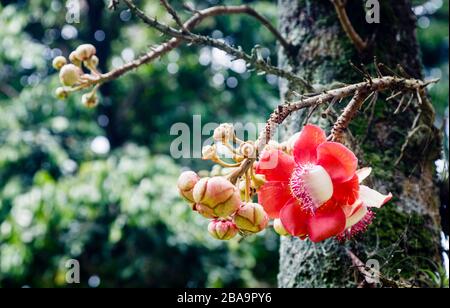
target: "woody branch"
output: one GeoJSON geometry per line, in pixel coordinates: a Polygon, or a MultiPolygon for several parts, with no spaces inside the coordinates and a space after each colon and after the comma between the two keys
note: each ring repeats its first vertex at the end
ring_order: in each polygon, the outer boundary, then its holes
{"type": "Polygon", "coordinates": [[[312,86],[305,80],[289,71],[278,68],[269,64],[263,59],[259,57],[256,49],[253,50],[251,54],[244,52],[240,47],[236,48],[225,43],[207,36],[198,35],[191,32],[198,25],[207,18],[222,15],[236,15],[240,14],[249,16],[257,20],[267,29],[271,32],[283,48],[289,53],[292,47],[279,32],[270,22],[269,20],[250,7],[245,5],[235,6],[216,6],[198,11],[193,9],[194,15],[183,24],[178,14],[167,0],[161,0],[162,4],[180,27],[180,30],[161,23],[157,19],[148,16],[134,4],[133,0],[123,0],[130,10],[145,23],[165,35],[172,37],[171,39],[153,48],[148,52],[137,59],[109,72],[100,75],[96,78],[90,79],[86,87],[114,80],[132,70],[149,63],[185,43],[210,46],[223,50],[236,59],[241,59],[245,61],[257,71],[278,76],[287,80],[295,87],[300,90],[304,90],[313,91],[312,86]]]}
{"type": "Polygon", "coordinates": [[[346,0],[330,0],[333,4],[342,27],[346,34],[355,46],[359,53],[362,53],[367,47],[367,42],[362,39],[353,26],[348,16],[345,8],[346,0]]]}
{"type": "MultiPolygon", "coordinates": [[[[339,141],[342,137],[343,132],[347,129],[349,124],[368,97],[372,94],[380,92],[397,91],[406,94],[407,92],[418,93],[425,93],[424,90],[429,84],[439,82],[436,79],[428,81],[388,76],[368,80],[363,82],[331,90],[297,101],[278,106],[270,116],[263,131],[256,142],[257,152],[256,157],[248,158],[229,176],[230,181],[235,182],[250,168],[256,160],[259,153],[261,153],[272,137],[277,127],[282,124],[287,117],[294,112],[304,109],[351,97],[351,101],[346,107],[334,125],[329,139],[339,141]]],[[[417,96],[418,100],[424,98],[421,96],[417,96]]]]}

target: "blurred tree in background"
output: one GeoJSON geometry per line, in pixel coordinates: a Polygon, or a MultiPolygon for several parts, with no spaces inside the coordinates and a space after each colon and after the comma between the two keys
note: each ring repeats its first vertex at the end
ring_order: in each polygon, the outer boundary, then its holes
{"type": "MultiPolygon", "coordinates": [[[[207,222],[196,218],[178,197],[175,183],[180,170],[187,167],[211,168],[199,160],[175,160],[169,157],[170,142],[176,137],[169,134],[171,125],[180,121],[192,125],[192,115],[200,114],[203,122],[264,122],[268,114],[278,104],[278,80],[273,76],[258,76],[248,71],[242,61],[233,61],[224,53],[212,48],[183,47],[153,63],[101,87],[101,105],[96,110],[86,110],[81,104],[80,95],[74,95],[67,101],[57,101],[51,91],[57,87],[57,75],[51,67],[51,60],[59,54],[66,55],[81,43],[92,43],[97,47],[101,71],[107,71],[133,59],[164,39],[139,21],[127,10],[108,11],[107,1],[80,0],[81,8],[80,23],[66,24],[66,0],[46,0],[20,1],[0,0],[0,286],[65,286],[65,261],[73,258],[80,261],[82,286],[147,286],[152,287],[163,286],[275,286],[278,269],[278,238],[271,230],[240,242],[219,243],[209,238],[206,229],[207,222]]],[[[415,1],[419,28],[418,32],[427,76],[442,78],[442,82],[431,89],[431,96],[438,112],[438,125],[443,127],[448,114],[448,0],[415,1]]],[[[197,31],[241,45],[246,51],[256,44],[261,45],[261,53],[276,63],[276,46],[273,37],[255,21],[245,16],[210,18],[197,31]]],[[[241,1],[198,0],[192,1],[198,9],[219,4],[249,4],[276,23],[277,16],[276,1],[241,1]]],[[[156,0],[140,1],[139,5],[167,22],[172,22],[156,0]]],[[[446,137],[446,153],[440,162],[442,173],[448,172],[448,141],[446,137]]]]}

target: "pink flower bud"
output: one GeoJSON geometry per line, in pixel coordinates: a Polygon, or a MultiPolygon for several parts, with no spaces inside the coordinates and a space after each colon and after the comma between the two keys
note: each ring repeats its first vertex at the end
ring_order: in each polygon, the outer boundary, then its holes
{"type": "Polygon", "coordinates": [[[193,195],[194,200],[197,204],[197,208],[198,212],[206,217],[214,216],[212,217],[220,217],[225,218],[231,215],[237,211],[241,203],[240,195],[238,189],[229,181],[223,177],[214,177],[210,178],[203,178],[194,186],[193,195]]]}
{"type": "Polygon", "coordinates": [[[227,221],[219,220],[212,220],[208,226],[208,231],[211,235],[213,238],[221,240],[229,240],[235,237],[238,232],[238,228],[236,226],[232,221],[226,220],[227,221]]]}
{"type": "Polygon", "coordinates": [[[262,206],[256,203],[246,203],[237,211],[233,219],[234,222],[240,230],[255,233],[259,232],[266,228],[268,224],[269,218],[267,214],[262,206]]]}
{"type": "Polygon", "coordinates": [[[179,176],[177,184],[178,189],[181,196],[186,200],[191,203],[195,203],[193,196],[193,189],[194,187],[200,179],[200,178],[195,172],[191,171],[185,171],[179,176]]]}

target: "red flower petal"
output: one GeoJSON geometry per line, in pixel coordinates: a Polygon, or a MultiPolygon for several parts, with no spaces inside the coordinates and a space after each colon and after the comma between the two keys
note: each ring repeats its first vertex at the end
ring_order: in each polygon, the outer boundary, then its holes
{"type": "Polygon", "coordinates": [[[324,131],[320,127],[313,125],[305,125],[301,133],[294,145],[294,149],[293,153],[295,158],[296,163],[301,164],[311,163],[315,163],[317,159],[317,147],[322,143],[326,142],[326,136],[324,131]]]}
{"type": "Polygon", "coordinates": [[[355,176],[350,180],[342,183],[333,183],[333,198],[335,202],[341,205],[352,205],[356,202],[359,197],[359,179],[357,175],[353,175],[355,176]]]}
{"type": "Polygon", "coordinates": [[[325,142],[318,147],[317,150],[318,164],[324,167],[329,174],[332,179],[334,183],[340,183],[348,181],[352,179],[355,174],[357,167],[358,161],[354,153],[347,148],[343,145],[339,143],[331,142],[325,142]]]}
{"type": "Polygon", "coordinates": [[[270,149],[264,151],[261,155],[259,160],[256,166],[256,173],[265,175],[267,181],[281,181],[285,182],[289,181],[295,165],[294,159],[289,155],[279,150],[270,149]]]}
{"type": "Polygon", "coordinates": [[[303,211],[300,205],[296,199],[292,199],[280,210],[280,218],[283,225],[289,234],[296,236],[304,237],[307,233],[307,223],[309,216],[305,211],[303,211]]]}
{"type": "Polygon", "coordinates": [[[337,235],[344,231],[346,224],[346,218],[344,213],[341,207],[333,205],[329,206],[325,205],[320,208],[315,214],[311,216],[308,222],[308,233],[311,241],[316,243],[337,235]]]}
{"type": "Polygon", "coordinates": [[[258,193],[258,199],[259,203],[263,206],[265,210],[271,219],[278,218],[281,210],[292,197],[289,186],[289,182],[276,182],[272,181],[264,184],[260,189],[258,193]]]}

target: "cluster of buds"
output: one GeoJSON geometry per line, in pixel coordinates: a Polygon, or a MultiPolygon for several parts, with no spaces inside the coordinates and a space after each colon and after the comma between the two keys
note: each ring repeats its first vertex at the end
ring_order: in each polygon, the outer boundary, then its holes
{"type": "MultiPolygon", "coordinates": [[[[70,64],[65,57],[61,56],[54,57],[52,64],[54,68],[59,71],[59,76],[62,86],[56,89],[55,94],[58,99],[66,99],[70,93],[91,87],[93,82],[99,78],[100,74],[97,68],[100,59],[96,55],[96,48],[90,44],[84,44],[77,47],[69,56],[70,64]],[[89,73],[85,73],[84,69],[89,70],[89,73]]],[[[92,108],[98,105],[99,100],[97,94],[98,86],[94,86],[92,90],[82,95],[82,104],[88,108],[92,108]]]]}
{"type": "Polygon", "coordinates": [[[211,220],[208,229],[209,233],[215,238],[221,240],[228,240],[235,237],[238,233],[245,235],[257,233],[265,229],[268,225],[269,217],[261,205],[255,203],[247,202],[241,199],[241,195],[238,188],[229,181],[226,177],[222,176],[207,177],[201,178],[193,171],[186,171],[181,174],[177,184],[180,195],[190,204],[192,210],[206,218],[211,220]]]}
{"type": "Polygon", "coordinates": [[[213,138],[216,144],[204,147],[202,153],[203,159],[212,161],[216,164],[209,176],[201,178],[198,174],[192,171],[183,172],[180,176],[177,184],[180,195],[190,204],[192,210],[204,217],[211,220],[208,230],[212,237],[221,240],[230,240],[238,234],[246,236],[260,232],[268,226],[269,217],[264,208],[252,200],[258,188],[265,184],[264,176],[254,174],[253,167],[235,183],[231,182],[228,175],[240,165],[244,159],[255,155],[256,148],[253,142],[245,142],[238,139],[235,134],[233,126],[229,124],[221,124],[214,132],[213,138]],[[223,147],[232,153],[231,158],[235,162],[226,162],[219,157],[218,148],[223,147]],[[238,143],[235,147],[233,143],[238,143]]]}

